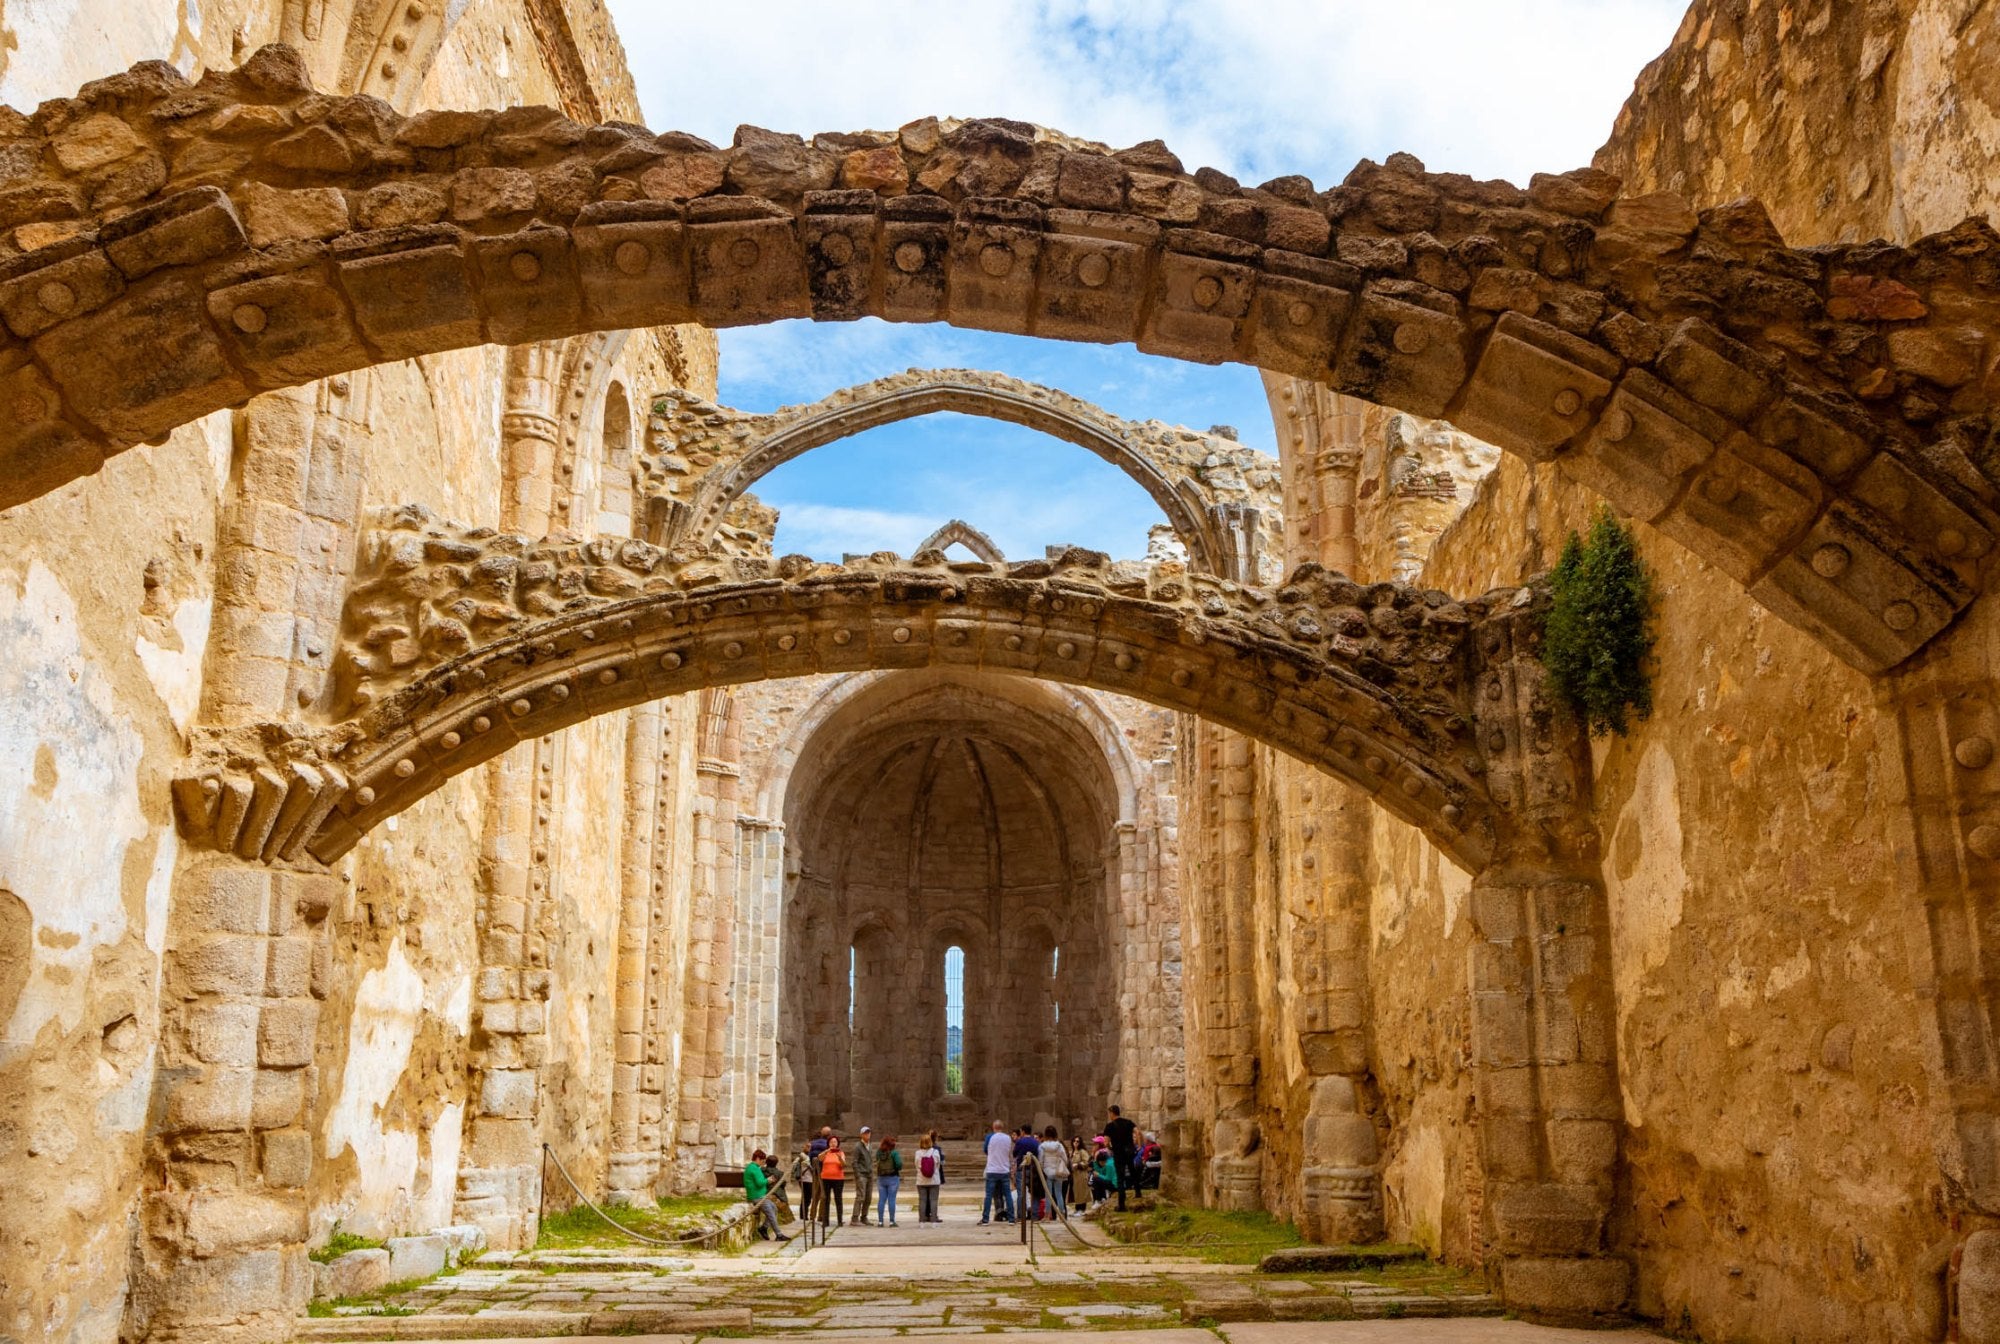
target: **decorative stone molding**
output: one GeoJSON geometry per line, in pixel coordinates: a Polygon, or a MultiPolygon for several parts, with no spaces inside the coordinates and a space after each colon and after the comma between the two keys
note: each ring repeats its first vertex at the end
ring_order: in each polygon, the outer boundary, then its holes
{"type": "Polygon", "coordinates": [[[1152,421],[1133,423],[1062,391],[993,372],[951,369],[911,370],[836,392],[817,402],[761,415],[735,411],[675,390],[662,395],[654,407],[667,443],[647,464],[647,486],[658,539],[668,546],[709,541],[731,505],[765,473],[815,448],[884,425],[947,411],[992,418],[1034,428],[1087,449],[1126,473],[1155,500],[1186,547],[1194,568],[1238,581],[1258,582],[1258,559],[1278,554],[1274,528],[1283,511],[1276,461],[1231,439],[1152,421]]]}
{"type": "Polygon", "coordinates": [[[874,316],[1138,346],[1177,358],[1248,363],[1453,424],[1532,460],[1551,460],[1721,568],[1772,610],[1870,672],[1904,662],[1981,592],[1995,528],[1987,320],[2000,237],[1978,220],[1903,248],[1875,243],[1789,249],[1754,201],[1697,211],[1670,195],[1620,199],[1618,178],[1595,169],[1534,178],[1527,189],[1426,172],[1408,155],[1363,165],[1327,192],[1294,176],[1251,190],[1210,169],[1191,175],[1156,143],[1114,154],[1016,122],[920,122],[893,133],[803,139],[744,128],[731,149],[618,124],[583,128],[544,108],[397,115],[373,98],[318,96],[291,48],[269,47],[191,87],[166,64],[149,62],[43,107],[18,135],[0,228],[73,218],[77,233],[0,263],[2,504],[20,503],[97,469],[106,456],[252,395],[386,360],[490,342],[513,345],[598,329],[874,316]],[[79,139],[117,146],[118,158],[72,174],[79,139]]]}
{"type": "Polygon", "coordinates": [[[438,524],[422,509],[390,510],[364,540],[336,661],[333,722],[313,731],[273,724],[212,738],[174,789],[182,833],[189,841],[271,861],[332,862],[373,826],[474,764],[593,715],[704,687],[825,672],[938,665],[975,667],[1107,690],[1210,718],[1331,771],[1423,829],[1467,867],[1478,868],[1490,844],[1490,817],[1463,669],[1465,638],[1486,615],[1516,601],[1510,590],[1467,602],[1395,584],[1361,585],[1307,564],[1276,592],[1077,550],[1007,566],[877,557],[851,569],[792,557],[676,557],[638,540],[543,541],[438,524]]]}

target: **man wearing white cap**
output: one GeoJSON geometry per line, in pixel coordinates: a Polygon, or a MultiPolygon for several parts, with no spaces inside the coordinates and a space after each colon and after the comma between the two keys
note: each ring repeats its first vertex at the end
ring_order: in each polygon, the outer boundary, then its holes
{"type": "Polygon", "coordinates": [[[876,1189],[876,1166],[877,1154],[872,1142],[872,1129],[864,1124],[859,1130],[857,1141],[851,1153],[852,1171],[855,1184],[855,1196],[858,1224],[865,1225],[869,1222],[868,1210],[875,1203],[876,1189]]]}

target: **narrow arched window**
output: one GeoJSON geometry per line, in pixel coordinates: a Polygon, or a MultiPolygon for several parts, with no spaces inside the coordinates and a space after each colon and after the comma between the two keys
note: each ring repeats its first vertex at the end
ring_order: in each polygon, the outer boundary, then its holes
{"type": "Polygon", "coordinates": [[[953,945],[945,951],[944,961],[945,1011],[945,1049],[944,1056],[945,1092],[949,1095],[962,1095],[964,1091],[964,951],[953,945]]]}
{"type": "Polygon", "coordinates": [[[604,402],[602,434],[602,460],[600,466],[600,505],[596,530],[605,535],[628,536],[632,534],[632,509],[633,505],[632,414],[628,397],[622,384],[613,383],[607,391],[604,402]]]}
{"type": "Polygon", "coordinates": [[[1061,1005],[1058,989],[1060,970],[1060,947],[1052,947],[1051,952],[1050,991],[1053,1014],[1053,1025],[1060,1027],[1061,1005]]]}

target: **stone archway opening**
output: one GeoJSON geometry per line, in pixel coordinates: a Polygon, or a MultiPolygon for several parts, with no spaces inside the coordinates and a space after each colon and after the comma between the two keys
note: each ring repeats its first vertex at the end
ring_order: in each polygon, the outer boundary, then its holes
{"type": "Polygon", "coordinates": [[[826,1123],[908,1135],[933,1128],[950,1138],[973,1138],[995,1116],[1076,1130],[1107,1103],[1120,1070],[1117,976],[1125,934],[1119,829],[1131,807],[1099,741],[1079,720],[1075,701],[1036,684],[1010,684],[992,675],[887,674],[811,730],[783,800],[788,854],[782,937],[778,1042],[782,1071],[793,1080],[792,1111],[777,1127],[798,1134],[826,1123]]]}

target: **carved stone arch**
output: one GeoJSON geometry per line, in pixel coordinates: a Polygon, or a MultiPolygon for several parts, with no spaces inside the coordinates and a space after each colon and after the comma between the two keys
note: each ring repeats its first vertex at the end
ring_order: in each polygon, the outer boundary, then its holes
{"type": "Polygon", "coordinates": [[[758,416],[731,411],[679,392],[667,393],[664,416],[678,452],[713,463],[688,487],[685,498],[664,500],[663,544],[709,541],[737,499],[767,472],[810,451],[867,430],[936,413],[953,412],[1023,425],[1084,448],[1125,473],[1154,500],[1187,548],[1194,567],[1230,578],[1251,579],[1235,559],[1240,548],[1229,539],[1227,514],[1196,474],[1203,460],[1221,444],[1208,436],[1155,423],[1133,423],[1062,391],[991,371],[913,370],[835,392],[817,402],[758,416]]]}
{"type": "MultiPolygon", "coordinates": [[[[1469,637],[1505,593],[1467,603],[1389,583],[1363,586],[1307,566],[1276,594],[1210,579],[1112,565],[1085,551],[978,575],[939,565],[857,569],[752,559],[681,563],[640,541],[546,542],[440,527],[422,509],[395,510],[363,543],[359,578],[346,608],[333,723],[267,751],[261,733],[209,743],[207,762],[176,782],[176,797],[189,840],[268,860],[332,862],[374,826],[475,764],[596,714],[671,695],[773,678],[924,666],[973,668],[1110,691],[1215,720],[1346,779],[1419,828],[1469,870],[1484,862],[1495,825],[1482,756],[1514,745],[1472,740],[1469,637]]],[[[701,754],[734,751],[725,707],[704,704],[701,754]]]]}
{"type": "MultiPolygon", "coordinates": [[[[2000,519],[1987,445],[2000,425],[1979,369],[2000,325],[1977,315],[1996,294],[2000,236],[1981,220],[1907,246],[1788,247],[1754,202],[1697,211],[1667,196],[1620,199],[1618,179],[1588,169],[1515,188],[1426,173],[1410,159],[1361,166],[1337,192],[1297,200],[1203,183],[1148,159],[1144,181],[1120,158],[978,121],[950,130],[931,153],[901,150],[903,179],[883,189],[823,190],[842,168],[808,143],[796,172],[766,170],[753,147],[707,151],[616,124],[584,130],[543,109],[385,117],[381,104],[315,96],[295,51],[270,46],[233,73],[209,72],[195,93],[157,64],[89,85],[74,110],[125,118],[142,150],[178,166],[152,197],[82,224],[77,236],[1,263],[0,508],[37,497],[121,451],[251,395],[382,362],[489,342],[510,345],[605,329],[877,316],[1111,344],[1204,362],[1241,362],[1452,424],[1521,456],[1557,465],[1679,541],[1852,665],[1878,673],[1920,651],[1984,590],[2000,519]],[[349,227],[333,234],[239,204],[269,180],[346,192],[349,227]],[[377,229],[369,193],[395,182],[425,188],[418,221],[377,229]]],[[[33,122],[9,200],[67,199],[79,189],[33,122]]]]}
{"type": "Polygon", "coordinates": [[[916,546],[917,553],[931,550],[946,551],[953,544],[961,545],[978,559],[993,564],[1005,563],[1005,556],[986,533],[961,520],[953,519],[941,526],[916,546]]]}

